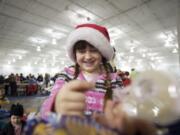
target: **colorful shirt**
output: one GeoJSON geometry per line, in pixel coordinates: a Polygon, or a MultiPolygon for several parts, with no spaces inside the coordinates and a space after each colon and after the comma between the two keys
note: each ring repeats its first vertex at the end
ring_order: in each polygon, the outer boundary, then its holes
{"type": "MultiPolygon", "coordinates": [[[[102,74],[98,76],[97,77],[95,83],[95,90],[89,90],[85,93],[86,97],[86,109],[85,114],[89,114],[94,111],[102,112],[103,110],[104,97],[106,90],[105,82],[106,78],[106,74],[102,74]]],[[[74,68],[65,68],[59,75],[51,91],[51,93],[50,95],[44,102],[41,109],[41,116],[45,118],[48,114],[52,112],[53,109],[56,96],[61,89],[64,84],[69,81],[74,79],[74,68]]],[[[123,84],[121,78],[115,73],[110,73],[110,77],[111,87],[112,90],[123,90],[123,84]]],[[[82,72],[81,71],[77,78],[79,80],[86,80],[82,72]]]]}

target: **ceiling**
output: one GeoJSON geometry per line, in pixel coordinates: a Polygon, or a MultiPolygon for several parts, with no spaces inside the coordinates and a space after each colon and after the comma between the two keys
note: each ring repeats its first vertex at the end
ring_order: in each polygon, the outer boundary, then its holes
{"type": "Polygon", "coordinates": [[[67,35],[70,33],[77,24],[88,22],[89,23],[95,23],[105,25],[109,30],[111,38],[111,43],[116,49],[116,57],[115,62],[118,68],[125,70],[130,70],[131,68],[135,68],[140,71],[153,68],[170,70],[179,72],[179,58],[177,38],[177,14],[178,16],[177,0],[0,0],[0,69],[1,69],[0,73],[21,72],[29,73],[30,72],[49,72],[54,73],[60,70],[61,68],[72,64],[65,53],[65,43],[67,35]]]}

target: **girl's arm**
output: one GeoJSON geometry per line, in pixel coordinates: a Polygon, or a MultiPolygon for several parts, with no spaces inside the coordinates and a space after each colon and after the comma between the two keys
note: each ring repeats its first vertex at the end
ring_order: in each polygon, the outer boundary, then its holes
{"type": "Polygon", "coordinates": [[[46,118],[48,114],[50,114],[52,111],[53,113],[55,108],[54,107],[56,95],[57,95],[61,88],[65,83],[65,81],[63,80],[59,80],[57,79],[54,86],[53,87],[51,91],[51,92],[50,96],[46,99],[42,105],[40,112],[42,118],[46,118]]]}

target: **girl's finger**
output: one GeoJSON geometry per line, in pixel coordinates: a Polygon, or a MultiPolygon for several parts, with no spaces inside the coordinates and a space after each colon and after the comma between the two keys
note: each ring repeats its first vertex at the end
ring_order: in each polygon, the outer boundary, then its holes
{"type": "Polygon", "coordinates": [[[65,92],[66,96],[65,94],[63,98],[62,96],[62,100],[72,102],[77,102],[75,101],[80,102],[85,102],[85,98],[86,100],[85,95],[85,94],[81,92],[69,91],[66,93],[65,92]]]}
{"type": "Polygon", "coordinates": [[[84,112],[84,111],[86,107],[85,102],[81,102],[75,101],[77,102],[66,102],[60,106],[62,107],[60,108],[65,108],[62,110],[67,111],[77,111],[84,112]]]}
{"type": "Polygon", "coordinates": [[[70,84],[67,85],[67,89],[72,90],[84,92],[84,91],[94,88],[94,86],[95,84],[90,82],[79,80],[74,80],[68,83],[70,84]]]}

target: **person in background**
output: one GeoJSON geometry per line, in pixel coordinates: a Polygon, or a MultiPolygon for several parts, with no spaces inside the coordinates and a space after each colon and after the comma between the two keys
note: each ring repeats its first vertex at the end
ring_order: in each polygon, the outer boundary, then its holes
{"type": "Polygon", "coordinates": [[[15,76],[12,72],[12,74],[10,74],[9,79],[9,83],[11,91],[10,94],[11,92],[11,96],[17,96],[17,85],[15,76]]]}
{"type": "Polygon", "coordinates": [[[23,106],[20,104],[14,104],[11,106],[10,113],[10,120],[4,127],[2,131],[2,135],[22,135],[23,131],[23,129],[25,125],[26,122],[23,120],[24,110],[23,106]]]}
{"type": "Polygon", "coordinates": [[[130,72],[126,71],[117,70],[117,73],[121,78],[125,87],[131,84],[131,78],[129,77],[129,73],[130,72]]]}
{"type": "Polygon", "coordinates": [[[45,82],[45,84],[46,88],[47,88],[50,81],[50,75],[47,73],[46,73],[44,78],[45,82]]]}
{"type": "Polygon", "coordinates": [[[3,108],[3,106],[9,104],[10,103],[8,99],[5,95],[5,91],[4,87],[6,87],[4,85],[0,85],[0,108],[3,108]]]}
{"type": "Polygon", "coordinates": [[[2,75],[0,75],[0,85],[4,84],[5,82],[5,77],[2,75]]]}
{"type": "Polygon", "coordinates": [[[26,80],[24,76],[23,77],[23,73],[20,73],[20,82],[22,83],[26,80]]]}
{"type": "Polygon", "coordinates": [[[16,83],[19,84],[20,82],[20,77],[18,73],[15,75],[15,77],[16,83]]]}
{"type": "Polygon", "coordinates": [[[38,74],[37,78],[38,90],[38,92],[39,90],[41,94],[42,93],[43,87],[43,79],[44,81],[43,76],[42,74],[38,74]]]}

